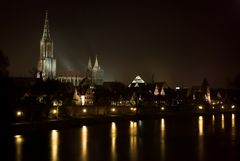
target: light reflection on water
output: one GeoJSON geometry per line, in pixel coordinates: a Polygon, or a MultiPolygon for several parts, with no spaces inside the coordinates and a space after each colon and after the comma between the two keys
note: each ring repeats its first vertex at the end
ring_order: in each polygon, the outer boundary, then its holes
{"type": "MultiPolygon", "coordinates": [[[[190,117],[183,121],[179,121],[179,118],[173,117],[168,117],[155,120],[140,120],[137,122],[132,121],[122,122],[114,122],[98,125],[83,126],[79,128],[56,130],[39,132],[45,134],[46,143],[39,143],[43,140],[40,135],[28,134],[30,135],[17,135],[11,137],[13,153],[16,161],[23,161],[32,150],[30,147],[34,147],[36,145],[42,145],[37,148],[44,151],[43,152],[34,152],[34,156],[35,158],[35,153],[40,156],[36,156],[38,160],[53,161],[68,161],[66,158],[73,161],[89,161],[104,160],[108,161],[127,160],[135,161],[150,155],[157,160],[171,160],[174,153],[177,150],[184,153],[186,151],[177,149],[175,148],[179,146],[170,138],[173,137],[179,143],[177,139],[182,139],[180,140],[187,144],[182,147],[188,150],[192,159],[201,161],[216,154],[221,155],[228,153],[226,155],[238,156],[237,152],[234,148],[239,146],[239,119],[238,114],[232,114],[224,113],[226,114],[202,115],[203,116],[190,117]],[[227,145],[228,146],[235,150],[232,151],[223,151],[227,145]],[[187,136],[181,136],[181,130],[184,129],[187,136]],[[98,151],[100,155],[94,156],[97,148],[102,149],[98,151]],[[180,129],[183,124],[189,125],[181,129],[180,129]],[[147,145],[156,148],[143,147],[147,145]],[[74,152],[72,156],[68,157],[72,151],[74,152]],[[40,154],[47,154],[47,157],[42,156],[40,154]],[[68,149],[69,151],[63,151],[63,149],[68,149]],[[74,136],[71,138],[65,136],[67,136],[74,136]],[[208,144],[212,148],[208,148],[208,144]]],[[[173,157],[173,161],[179,158],[173,157]]],[[[217,157],[221,159],[225,157],[217,157]]]]}
{"type": "Polygon", "coordinates": [[[130,122],[130,127],[129,131],[130,135],[130,159],[133,160],[137,160],[137,122],[131,121],[130,122]]]}
{"type": "Polygon", "coordinates": [[[212,131],[215,132],[215,115],[212,115],[212,131]]]}
{"type": "Polygon", "coordinates": [[[232,128],[235,128],[235,114],[232,114],[231,116],[231,120],[232,128]]]}
{"type": "Polygon", "coordinates": [[[202,137],[203,135],[203,116],[199,116],[198,119],[198,127],[199,137],[202,137]]]}
{"type": "Polygon", "coordinates": [[[16,135],[14,136],[15,140],[16,154],[16,161],[22,161],[22,148],[24,140],[23,136],[21,135],[16,135]]]}
{"type": "Polygon", "coordinates": [[[236,137],[236,133],[235,120],[235,114],[232,114],[231,117],[231,128],[232,140],[235,141],[236,137]]]}
{"type": "Polygon", "coordinates": [[[221,129],[224,130],[225,128],[225,121],[224,114],[222,114],[221,117],[221,129]]]}
{"type": "Polygon", "coordinates": [[[117,130],[116,125],[113,121],[111,124],[111,160],[114,161],[115,161],[117,157],[116,152],[116,144],[117,130]]]}
{"type": "Polygon", "coordinates": [[[57,153],[59,153],[58,149],[59,145],[59,132],[56,130],[51,130],[51,144],[50,142],[51,146],[51,161],[58,161],[59,154],[57,153]]]}
{"type": "Polygon", "coordinates": [[[160,145],[161,149],[161,160],[165,160],[165,151],[166,153],[165,148],[165,119],[163,118],[161,119],[160,128],[160,141],[161,147],[160,145]]]}
{"type": "Polygon", "coordinates": [[[87,152],[88,134],[88,130],[87,126],[82,126],[81,131],[81,144],[80,142],[81,149],[81,153],[80,157],[81,155],[81,160],[83,161],[87,161],[88,159],[87,152]]]}
{"type": "Polygon", "coordinates": [[[199,154],[198,156],[199,160],[204,160],[204,142],[203,138],[204,130],[204,120],[203,116],[199,116],[198,119],[198,133],[199,131],[198,136],[199,136],[198,139],[198,147],[199,151],[198,155],[199,154]]]}

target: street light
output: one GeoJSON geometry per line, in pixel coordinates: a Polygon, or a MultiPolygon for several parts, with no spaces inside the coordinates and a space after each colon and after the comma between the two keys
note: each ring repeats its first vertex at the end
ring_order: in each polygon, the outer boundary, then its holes
{"type": "Polygon", "coordinates": [[[56,115],[57,119],[58,118],[59,112],[59,107],[62,106],[62,100],[54,100],[53,103],[53,107],[55,107],[52,111],[53,114],[56,115]]]}
{"type": "Polygon", "coordinates": [[[53,114],[57,114],[57,110],[55,108],[53,111],[53,114]]]}
{"type": "Polygon", "coordinates": [[[16,113],[17,118],[18,117],[22,117],[23,116],[23,112],[21,110],[17,110],[16,113]]]}
{"type": "Polygon", "coordinates": [[[111,111],[114,112],[117,110],[115,108],[111,108],[111,111]]]}

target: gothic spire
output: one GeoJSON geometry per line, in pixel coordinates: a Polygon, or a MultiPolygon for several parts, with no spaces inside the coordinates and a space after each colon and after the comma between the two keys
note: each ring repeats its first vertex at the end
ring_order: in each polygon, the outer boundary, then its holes
{"type": "Polygon", "coordinates": [[[92,70],[92,68],[91,57],[89,57],[88,66],[88,70],[92,70]]]}
{"type": "Polygon", "coordinates": [[[42,40],[51,40],[49,26],[48,15],[48,11],[46,11],[45,16],[45,21],[43,33],[42,40]]]}
{"type": "Polygon", "coordinates": [[[93,69],[100,69],[100,66],[98,64],[98,60],[96,55],[95,63],[93,69]]]}

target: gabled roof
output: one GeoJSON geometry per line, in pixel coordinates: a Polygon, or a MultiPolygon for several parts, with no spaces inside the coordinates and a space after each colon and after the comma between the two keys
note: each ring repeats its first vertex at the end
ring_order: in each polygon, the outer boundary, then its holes
{"type": "Polygon", "coordinates": [[[133,79],[132,83],[145,83],[145,82],[139,75],[137,76],[136,76],[134,80],[133,79]]]}
{"type": "Polygon", "coordinates": [[[77,100],[77,102],[80,98],[80,95],[79,97],[76,87],[75,89],[73,97],[73,100],[77,100]]]}
{"type": "Polygon", "coordinates": [[[128,87],[130,88],[131,87],[140,87],[141,85],[145,85],[145,82],[139,75],[135,77],[131,83],[131,85],[130,83],[128,87]]]}
{"type": "Polygon", "coordinates": [[[147,86],[151,91],[155,91],[156,89],[157,88],[159,92],[159,94],[162,88],[165,89],[170,88],[166,82],[164,81],[162,82],[148,83],[147,86]]]}

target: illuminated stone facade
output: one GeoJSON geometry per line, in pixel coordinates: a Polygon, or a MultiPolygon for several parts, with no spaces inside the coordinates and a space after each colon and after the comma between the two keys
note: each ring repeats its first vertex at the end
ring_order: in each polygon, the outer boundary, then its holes
{"type": "Polygon", "coordinates": [[[40,42],[40,55],[38,63],[38,67],[37,78],[42,78],[43,80],[50,79],[55,79],[56,77],[56,59],[54,58],[53,51],[53,42],[50,35],[49,24],[48,17],[48,13],[46,12],[44,28],[42,38],[40,42]]]}
{"type": "Polygon", "coordinates": [[[57,75],[56,79],[63,83],[71,83],[75,86],[79,86],[80,82],[85,78],[83,77],[79,74],[76,74],[68,72],[69,73],[65,73],[59,74],[57,75]]]}
{"type": "Polygon", "coordinates": [[[103,81],[103,76],[104,72],[99,65],[97,57],[96,58],[94,66],[92,67],[91,59],[89,58],[88,66],[86,76],[70,72],[65,73],[56,75],[56,59],[54,58],[53,51],[53,42],[50,35],[49,25],[48,16],[48,12],[46,12],[44,28],[42,37],[40,43],[40,56],[38,61],[37,74],[37,78],[41,78],[44,80],[49,79],[53,79],[58,80],[61,82],[71,83],[75,86],[79,86],[79,85],[84,78],[86,78],[90,80],[91,81],[91,85],[102,85],[104,80],[103,81]]]}
{"type": "Polygon", "coordinates": [[[98,63],[98,62],[97,55],[95,61],[93,68],[91,64],[91,59],[89,58],[87,73],[87,77],[91,80],[93,86],[94,85],[103,85],[104,80],[103,76],[104,78],[104,70],[102,69],[101,68],[99,64],[98,63]]]}
{"type": "Polygon", "coordinates": [[[94,94],[93,89],[92,87],[89,87],[85,92],[81,91],[82,92],[78,92],[76,88],[73,96],[73,103],[76,105],[80,106],[84,106],[93,105],[94,98],[94,94]]]}

